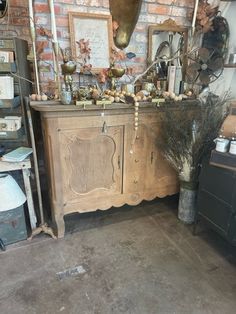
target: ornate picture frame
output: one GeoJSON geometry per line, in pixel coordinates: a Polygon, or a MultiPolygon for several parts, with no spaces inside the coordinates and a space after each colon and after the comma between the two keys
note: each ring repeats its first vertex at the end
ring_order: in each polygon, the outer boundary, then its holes
{"type": "Polygon", "coordinates": [[[71,44],[72,57],[76,60],[79,55],[79,46],[76,42],[83,39],[86,41],[89,40],[89,48],[91,49],[90,58],[89,62],[91,63],[92,67],[91,71],[96,73],[105,68],[109,68],[110,62],[110,56],[112,37],[112,22],[111,15],[93,14],[88,13],[72,12],[68,12],[69,18],[69,28],[70,32],[71,44]]]}
{"type": "Polygon", "coordinates": [[[6,14],[8,10],[8,0],[1,0],[0,3],[0,18],[3,18],[6,14]]]}

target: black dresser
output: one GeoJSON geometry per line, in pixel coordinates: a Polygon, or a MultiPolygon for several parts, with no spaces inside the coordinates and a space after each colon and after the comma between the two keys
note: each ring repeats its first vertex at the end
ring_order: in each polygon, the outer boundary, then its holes
{"type": "Polygon", "coordinates": [[[196,222],[203,220],[213,229],[234,245],[236,245],[236,171],[227,169],[210,164],[209,158],[203,162],[199,180],[199,188],[197,200],[197,205],[196,222]]]}

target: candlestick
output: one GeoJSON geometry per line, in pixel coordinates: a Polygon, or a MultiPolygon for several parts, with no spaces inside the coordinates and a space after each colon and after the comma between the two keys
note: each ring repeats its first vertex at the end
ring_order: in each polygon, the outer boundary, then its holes
{"type": "Polygon", "coordinates": [[[196,20],[197,12],[198,8],[199,0],[195,0],[194,13],[193,12],[192,27],[192,36],[194,35],[196,20]]]}
{"type": "Polygon", "coordinates": [[[32,42],[32,47],[34,63],[35,78],[36,88],[36,92],[39,96],[40,95],[39,78],[37,62],[36,49],[36,45],[35,40],[36,42],[35,27],[34,20],[33,7],[32,0],[29,0],[28,3],[29,8],[30,26],[30,31],[32,42]]]}
{"type": "Polygon", "coordinates": [[[56,73],[55,77],[55,81],[57,82],[58,95],[60,96],[61,88],[60,82],[59,65],[58,59],[59,53],[59,45],[57,37],[56,21],[55,18],[54,1],[52,0],[48,0],[49,2],[50,11],[51,21],[51,26],[52,38],[53,44],[52,42],[54,55],[53,61],[54,65],[54,73],[56,73]]]}

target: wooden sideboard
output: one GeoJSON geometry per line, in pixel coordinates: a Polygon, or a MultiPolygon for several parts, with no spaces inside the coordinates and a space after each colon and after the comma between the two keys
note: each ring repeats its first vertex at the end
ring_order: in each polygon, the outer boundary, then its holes
{"type": "MultiPolygon", "coordinates": [[[[30,102],[31,107],[35,110],[40,111],[42,126],[47,167],[49,176],[50,196],[52,215],[59,238],[64,236],[65,227],[64,222],[64,215],[75,212],[86,212],[98,210],[105,210],[113,206],[121,206],[125,204],[135,205],[144,200],[151,200],[157,197],[163,197],[177,193],[179,189],[178,179],[176,173],[162,156],[157,147],[157,141],[160,123],[161,109],[152,104],[141,105],[139,111],[139,127],[136,136],[134,130],[134,109],[132,105],[123,104],[114,104],[104,108],[93,105],[83,108],[72,105],[66,106],[54,101],[46,102],[30,102]]],[[[170,106],[170,110],[178,110],[178,106],[170,106]]]]}

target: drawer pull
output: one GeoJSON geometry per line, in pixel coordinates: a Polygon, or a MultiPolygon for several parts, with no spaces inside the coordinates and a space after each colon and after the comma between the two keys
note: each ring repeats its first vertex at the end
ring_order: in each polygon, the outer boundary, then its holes
{"type": "Polygon", "coordinates": [[[102,133],[107,133],[107,125],[105,121],[104,121],[102,129],[102,133]]]}
{"type": "Polygon", "coordinates": [[[154,155],[153,151],[152,153],[151,151],[151,165],[153,163],[154,155]]]}
{"type": "Polygon", "coordinates": [[[133,183],[136,184],[139,182],[136,180],[134,180],[133,183]]]}
{"type": "Polygon", "coordinates": [[[121,166],[120,161],[120,156],[118,156],[118,169],[120,169],[120,164],[121,166]]]}
{"type": "Polygon", "coordinates": [[[140,161],[137,159],[135,159],[135,163],[138,163],[140,161]]]}

